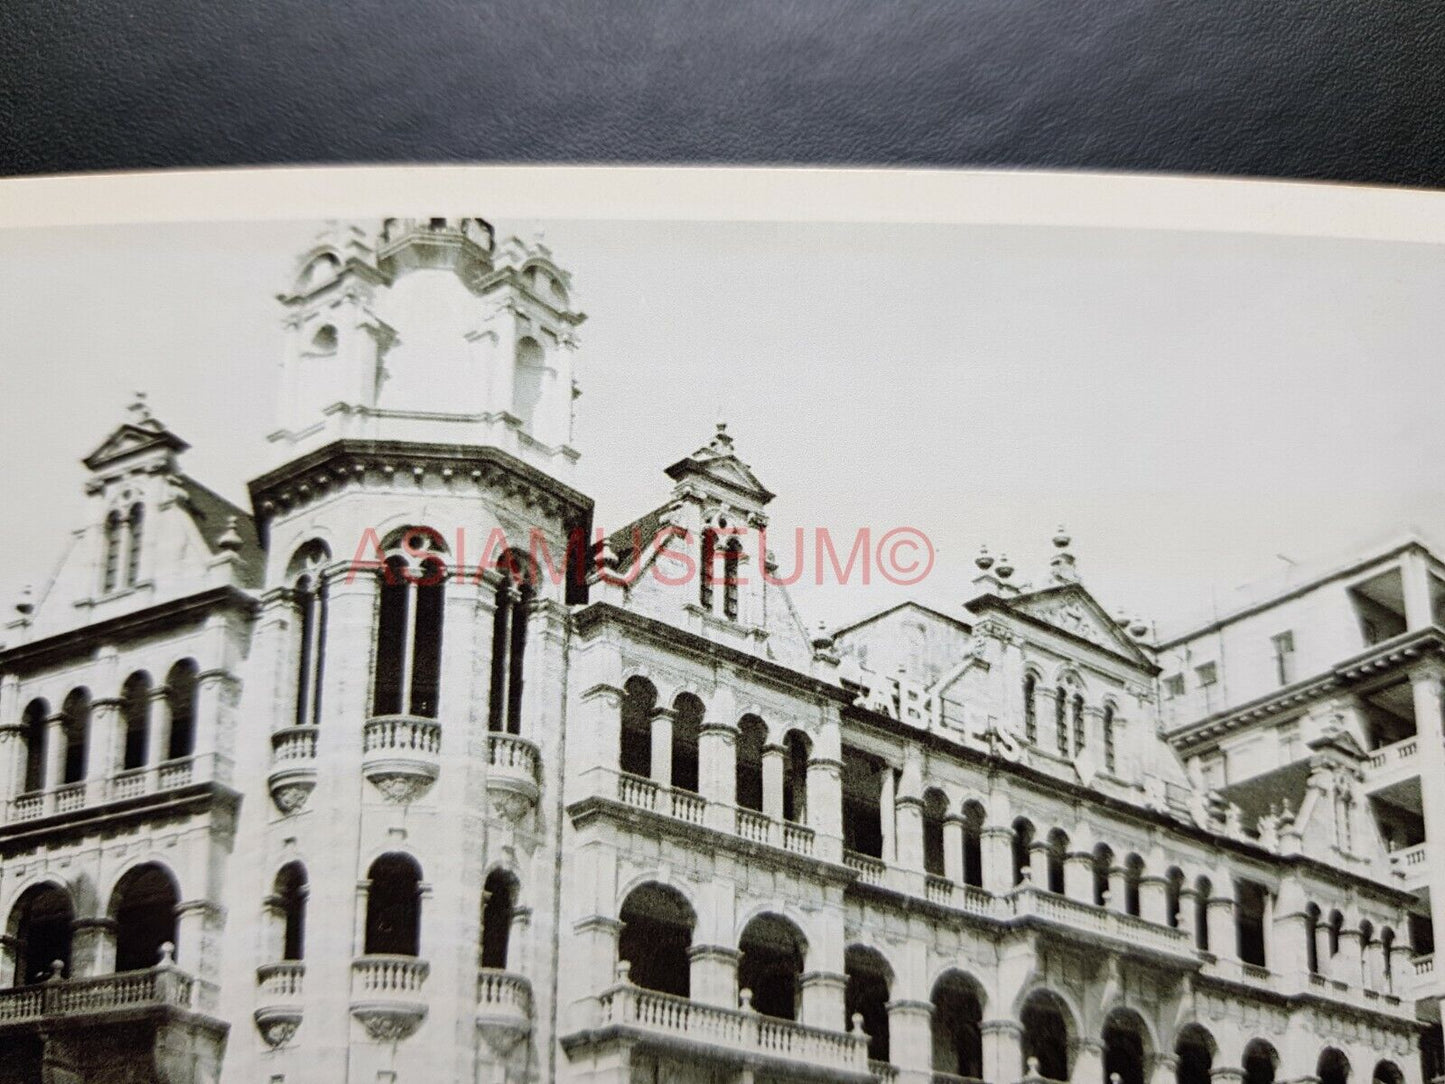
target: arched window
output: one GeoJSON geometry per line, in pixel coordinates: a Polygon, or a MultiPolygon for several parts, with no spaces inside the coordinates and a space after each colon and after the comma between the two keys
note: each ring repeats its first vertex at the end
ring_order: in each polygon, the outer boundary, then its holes
{"type": "Polygon", "coordinates": [[[1172,867],[1166,875],[1165,890],[1166,923],[1171,928],[1179,928],[1182,919],[1181,912],[1183,901],[1183,893],[1185,878],[1183,873],[1178,867],[1172,867]]]}
{"type": "Polygon", "coordinates": [[[166,696],[170,717],[170,728],[166,759],[173,760],[190,756],[194,752],[196,724],[196,700],[198,668],[194,660],[186,658],[176,663],[168,673],[166,683],[166,696]]]}
{"type": "Polygon", "coordinates": [[[530,431],[536,419],[537,412],[543,396],[546,378],[546,359],[544,349],[535,338],[526,335],[517,341],[515,378],[514,409],[524,428],[530,431]]]}
{"type": "Polygon", "coordinates": [[[1340,944],[1344,921],[1343,913],[1336,909],[1331,912],[1328,929],[1328,950],[1330,959],[1333,960],[1338,954],[1340,950],[1340,944]]]}
{"type": "Polygon", "coordinates": [[[775,914],[765,914],[754,918],[745,927],[739,942],[738,986],[740,990],[750,991],[752,1008],[761,1014],[787,1020],[796,1020],[799,1006],[800,986],[807,946],[798,928],[787,919],[775,914]]]}
{"type": "Polygon", "coordinates": [[[1373,1069],[1372,1080],[1373,1084],[1404,1084],[1404,1075],[1398,1065],[1388,1060],[1380,1060],[1373,1069]]]}
{"type": "Polygon", "coordinates": [[[535,593],[535,571],[527,555],[510,550],[499,562],[497,568],[505,574],[498,586],[494,602],[489,727],[492,731],[516,734],[521,732],[525,656],[528,621],[535,593]]]}
{"type": "Polygon", "coordinates": [[[6,929],[12,939],[15,955],[14,986],[24,986],[44,981],[55,975],[58,967],[60,974],[68,976],[70,968],[74,911],[69,893],[55,883],[34,885],[22,894],[12,909],[6,929]]]}
{"type": "Polygon", "coordinates": [[[1245,1084],[1273,1084],[1279,1062],[1277,1053],[1269,1043],[1261,1039],[1254,1039],[1247,1044],[1242,1060],[1242,1066],[1245,1072],[1245,1084]]]}
{"type": "Polygon", "coordinates": [[[1351,1068],[1348,1058],[1337,1048],[1327,1047],[1321,1053],[1317,1063],[1316,1076],[1321,1084],[1348,1084],[1351,1073],[1351,1068]]]}
{"type": "Polygon", "coordinates": [[[46,784],[45,777],[47,753],[47,739],[49,708],[48,702],[42,699],[34,699],[26,707],[22,716],[22,724],[25,746],[25,768],[22,793],[29,793],[43,790],[46,784]]]}
{"type": "Polygon", "coordinates": [[[981,804],[976,801],[966,802],[963,808],[964,821],[963,830],[963,865],[964,884],[981,888],[983,884],[982,851],[982,836],[985,819],[985,812],[981,804]]]}
{"type": "Polygon", "coordinates": [[[1102,723],[1104,750],[1104,767],[1106,772],[1110,774],[1117,774],[1117,757],[1115,723],[1115,707],[1111,704],[1106,704],[1103,711],[1102,723]]]}
{"type": "Polygon", "coordinates": [[[1216,1045],[1211,1035],[1199,1024],[1188,1024],[1181,1030],[1175,1046],[1175,1053],[1178,1060],[1176,1075],[1176,1084],[1210,1084],[1216,1045]]]}
{"type": "Polygon", "coordinates": [[[748,714],[740,719],[736,750],[736,804],[741,808],[759,811],[763,810],[763,783],[762,760],[763,750],[766,740],[766,725],[755,715],[748,714]]]}
{"type": "Polygon", "coordinates": [[[737,620],[740,612],[739,607],[740,570],[742,554],[742,543],[734,536],[726,545],[723,556],[723,566],[724,616],[729,620],[737,620]]]}
{"type": "Polygon", "coordinates": [[[1143,877],[1144,863],[1141,857],[1136,854],[1131,854],[1126,859],[1124,868],[1125,878],[1125,893],[1124,908],[1126,914],[1137,917],[1141,915],[1141,884],[1143,877]]]}
{"type": "Polygon", "coordinates": [[[119,586],[122,532],[122,516],[119,510],[111,510],[106,517],[104,528],[104,549],[102,587],[103,592],[108,593],[116,590],[119,586]]]}
{"type": "Polygon", "coordinates": [[[1071,701],[1071,711],[1073,731],[1073,752],[1075,756],[1085,748],[1087,735],[1086,731],[1083,695],[1075,693],[1071,701]]]}
{"type": "Polygon", "coordinates": [[[1114,856],[1112,850],[1104,843],[1096,846],[1093,853],[1091,866],[1093,899],[1094,906],[1103,907],[1109,902],[1110,882],[1114,856]]]}
{"type": "Polygon", "coordinates": [[[1362,988],[1371,989],[1375,987],[1374,977],[1371,973],[1371,947],[1374,941],[1374,929],[1372,923],[1365,919],[1359,928],[1360,960],[1360,980],[1362,988]]]}
{"type": "Polygon", "coordinates": [[[480,967],[505,970],[508,966],[510,936],[514,919],[518,885],[515,877],[505,870],[495,869],[487,876],[483,892],[480,967]]]}
{"type": "Polygon", "coordinates": [[[1030,744],[1036,744],[1038,735],[1037,730],[1036,691],[1037,680],[1034,674],[1026,672],[1023,685],[1024,711],[1024,732],[1025,740],[1030,744]]]}
{"type": "Polygon", "coordinates": [[[445,581],[444,548],[439,534],[429,529],[411,528],[397,535],[407,554],[392,553],[385,562],[380,591],[372,713],[377,716],[403,714],[435,719],[439,686],[445,581]]]}
{"type": "Polygon", "coordinates": [[[805,734],[798,730],[791,730],[784,736],[785,763],[784,767],[783,816],[785,821],[792,823],[805,823],[807,818],[807,785],[808,765],[811,754],[811,743],[805,734]]]}
{"type": "Polygon", "coordinates": [[[1012,838],[1011,842],[1014,885],[1021,884],[1025,878],[1025,871],[1031,870],[1032,858],[1031,854],[1034,837],[1034,827],[1027,819],[1019,818],[1012,824],[1012,838]]]}
{"type": "Polygon", "coordinates": [[[693,908],[679,892],[671,887],[649,882],[631,890],[622,906],[619,917],[623,925],[618,942],[619,959],[628,963],[630,981],[640,987],[683,997],[690,997],[690,966],[689,955],[696,918],[693,908]]]}
{"type": "Polygon", "coordinates": [[[320,541],[313,541],[300,549],[292,559],[290,573],[293,585],[293,599],[298,623],[297,664],[295,679],[295,726],[316,725],[320,723],[328,609],[328,588],[323,569],[330,556],[329,550],[320,541]]]}
{"type": "Polygon", "coordinates": [[[714,598],[714,579],[716,571],[717,532],[710,526],[703,530],[701,540],[701,552],[699,580],[699,603],[705,611],[711,612],[714,598]]]}
{"type": "Polygon", "coordinates": [[[1055,735],[1057,752],[1062,756],[1067,756],[1069,752],[1069,730],[1067,712],[1067,692],[1061,684],[1056,688],[1055,703],[1055,735]]]}
{"type": "Polygon", "coordinates": [[[1320,975],[1320,965],[1317,936],[1321,917],[1321,910],[1315,903],[1310,903],[1304,913],[1305,921],[1306,954],[1308,970],[1311,975],[1320,975]]]}
{"type": "Polygon", "coordinates": [[[144,512],[143,506],[139,503],[135,503],[130,508],[127,518],[127,552],[125,582],[127,586],[134,586],[138,583],[142,549],[144,512]]]}
{"type": "Polygon", "coordinates": [[[287,961],[298,961],[304,959],[305,921],[306,902],[309,888],[305,867],[299,862],[291,862],[281,868],[275,878],[271,905],[280,933],[280,959],[287,961]]]}
{"type": "Polygon", "coordinates": [[[1210,943],[1208,913],[1212,892],[1212,885],[1209,879],[1201,876],[1197,879],[1195,889],[1195,942],[1198,949],[1209,952],[1210,943]]]}
{"type": "Polygon", "coordinates": [[[1021,1046],[1025,1063],[1031,1073],[1035,1070],[1029,1059],[1036,1059],[1036,1075],[1052,1081],[1066,1081],[1070,1079],[1070,1052],[1072,1035],[1071,1017],[1062,1000],[1051,991],[1040,989],[1034,991],[1024,1003],[1019,1017],[1023,1032],[1021,1046]]]}
{"type": "Polygon", "coordinates": [[[948,811],[948,802],[944,793],[936,788],[930,788],[923,796],[922,823],[923,831],[924,871],[937,877],[945,874],[944,819],[948,811]]]}
{"type": "Polygon", "coordinates": [[[1053,893],[1063,894],[1065,890],[1065,864],[1069,851],[1069,837],[1062,829],[1055,829],[1049,833],[1047,852],[1047,890],[1053,893]]]}
{"type": "Polygon", "coordinates": [[[338,334],[335,326],[328,323],[320,326],[312,336],[311,345],[312,351],[317,354],[332,354],[337,350],[338,342],[338,334]]]}
{"type": "Polygon", "coordinates": [[[121,712],[124,730],[124,740],[122,770],[131,770],[146,766],[148,751],[150,720],[151,682],[149,675],[143,672],[136,672],[129,676],[122,687],[121,700],[121,712]]]}
{"type": "Polygon", "coordinates": [[[1396,938],[1395,931],[1390,927],[1384,927],[1381,932],[1380,940],[1382,952],[1382,959],[1385,993],[1394,993],[1394,981],[1393,954],[1396,938]]]}
{"type": "Polygon", "coordinates": [[[934,1072],[978,1080],[983,1076],[981,1030],[983,997],[978,983],[957,971],[949,971],[942,976],[934,986],[930,999],[933,1005],[931,1021],[932,1055],[931,1066],[934,1072]]]}
{"type": "Polygon", "coordinates": [[[421,868],[411,856],[398,853],[387,853],[373,861],[368,873],[364,950],[365,955],[394,955],[417,957],[420,951],[421,868]]]}
{"type": "Polygon", "coordinates": [[[682,693],[675,699],[672,738],[671,785],[676,789],[697,793],[699,786],[698,746],[705,707],[697,697],[689,693],[682,693]]]}
{"type": "Polygon", "coordinates": [[[68,784],[81,782],[85,777],[87,766],[87,752],[91,718],[91,699],[88,690],[79,687],[67,696],[63,708],[65,719],[64,728],[66,743],[62,783],[68,784]]]}
{"type": "Polygon", "coordinates": [[[619,766],[621,772],[645,778],[651,775],[651,723],[657,700],[656,688],[644,678],[634,676],[626,680],[621,708],[619,766]]]}
{"type": "Polygon", "coordinates": [[[1148,1052],[1147,1031],[1138,1016],[1130,1010],[1115,1010],[1109,1017],[1102,1032],[1104,1047],[1104,1080],[1114,1081],[1117,1073],[1118,1084],[1144,1084],[1145,1057],[1148,1052]]]}
{"type": "Polygon", "coordinates": [[[160,964],[165,946],[170,945],[173,958],[177,937],[177,921],[176,910],[180,900],[179,891],[170,873],[158,864],[148,863],[132,869],[123,876],[112,894],[110,914],[115,923],[115,972],[122,972],[149,968],[160,964]]]}
{"type": "Polygon", "coordinates": [[[870,1060],[887,1063],[890,1059],[889,1022],[887,1009],[892,972],[881,955],[872,949],[851,945],[845,952],[845,1029],[852,1031],[854,1014],[862,1015],[862,1031],[868,1036],[868,1056],[870,1060]]]}

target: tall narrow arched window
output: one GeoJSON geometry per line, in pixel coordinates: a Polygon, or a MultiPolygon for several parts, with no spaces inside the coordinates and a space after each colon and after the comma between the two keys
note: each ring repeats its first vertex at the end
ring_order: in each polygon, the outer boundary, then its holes
{"type": "Polygon", "coordinates": [[[717,532],[709,526],[702,531],[699,579],[699,603],[703,609],[710,612],[713,606],[714,594],[714,579],[716,572],[717,532]]]}
{"type": "Polygon", "coordinates": [[[924,794],[922,811],[924,852],[923,856],[925,873],[943,877],[946,867],[944,837],[944,820],[949,808],[946,795],[936,788],[931,788],[924,794]]]}
{"type": "Polygon", "coordinates": [[[1086,729],[1084,709],[1084,700],[1081,694],[1075,693],[1071,701],[1071,712],[1073,732],[1073,753],[1076,755],[1086,747],[1086,729]]]}
{"type": "Polygon", "coordinates": [[[177,942],[179,892],[175,880],[168,870],[156,863],[147,863],[133,868],[124,875],[113,890],[109,911],[115,930],[115,972],[123,972],[151,968],[161,963],[167,944],[174,950],[177,942]]]}
{"type": "Polygon", "coordinates": [[[373,715],[407,714],[435,719],[438,705],[445,580],[444,549],[439,533],[425,528],[412,528],[402,533],[399,540],[407,552],[388,556],[383,569],[377,625],[373,699],[373,715]]]}
{"type": "Polygon", "coordinates": [[[197,720],[197,694],[198,668],[194,660],[185,659],[176,663],[169,672],[166,681],[166,699],[170,717],[170,726],[168,746],[164,752],[166,759],[177,759],[190,756],[194,752],[197,720]]]}
{"type": "Polygon", "coordinates": [[[1103,710],[1102,721],[1105,771],[1110,774],[1117,774],[1117,757],[1115,723],[1115,707],[1111,704],[1106,704],[1103,710]]]}
{"type": "Polygon", "coordinates": [[[271,904],[279,923],[281,960],[298,961],[304,959],[305,914],[308,891],[308,881],[305,869],[300,862],[291,862],[281,868],[275,879],[271,904]]]}
{"type": "Polygon", "coordinates": [[[514,410],[523,427],[530,431],[537,419],[537,412],[542,399],[546,380],[546,359],[544,349],[536,339],[527,336],[518,340],[516,351],[514,410]]]}
{"type": "MultiPolygon", "coordinates": [[[[620,729],[619,768],[624,773],[644,778],[649,777],[652,769],[651,742],[652,718],[657,705],[657,692],[654,686],[644,678],[634,676],[628,678],[624,686],[621,709],[620,729]]],[[[761,808],[761,770],[759,766],[758,808],[761,808]]]]}
{"type": "Polygon", "coordinates": [[[144,510],[140,503],[135,503],[131,507],[127,516],[127,549],[125,581],[128,587],[138,584],[143,540],[144,510]]]}
{"type": "Polygon", "coordinates": [[[1065,890],[1065,865],[1069,852],[1069,837],[1062,829],[1056,829],[1049,833],[1047,851],[1047,890],[1053,893],[1063,894],[1065,890]]]}
{"type": "MultiPolygon", "coordinates": [[[[640,987],[682,997],[690,995],[690,966],[689,955],[696,915],[688,901],[675,888],[648,881],[633,889],[624,901],[619,913],[622,927],[618,935],[618,958],[629,965],[629,981],[640,987]]],[[[740,985],[745,982],[745,974],[740,964],[738,977],[740,985]]]]}
{"type": "Polygon", "coordinates": [[[736,538],[732,538],[725,547],[723,557],[723,566],[724,616],[729,620],[737,620],[739,616],[739,600],[740,570],[742,554],[742,543],[736,538]]]}
{"type": "Polygon", "coordinates": [[[70,967],[74,910],[70,894],[57,884],[48,882],[32,886],[22,893],[11,911],[6,926],[11,942],[15,962],[13,985],[24,986],[67,975],[70,967]]]}
{"type": "Polygon", "coordinates": [[[1328,947],[1329,957],[1333,960],[1338,954],[1340,950],[1340,944],[1344,921],[1344,915],[1338,910],[1333,910],[1330,916],[1328,930],[1328,947]]]}
{"type": "Polygon", "coordinates": [[[86,775],[88,745],[91,717],[91,699],[88,690],[80,688],[71,692],[67,697],[63,707],[63,713],[65,717],[64,730],[66,742],[62,782],[68,784],[81,782],[86,775]]]}
{"type": "Polygon", "coordinates": [[[1382,962],[1385,993],[1394,994],[1394,967],[1392,957],[1396,939],[1395,931],[1390,927],[1384,927],[1381,932],[1380,941],[1383,957],[1382,962]]]}
{"type": "Polygon", "coordinates": [[[21,793],[28,793],[42,790],[45,785],[45,776],[47,745],[47,722],[50,708],[44,699],[36,699],[27,704],[22,717],[22,724],[25,747],[25,768],[21,793]]]}
{"type": "Polygon", "coordinates": [[[1067,692],[1061,684],[1056,688],[1055,703],[1055,736],[1057,752],[1062,756],[1067,756],[1069,751],[1069,731],[1067,711],[1067,692]]]}
{"type": "Polygon", "coordinates": [[[1173,867],[1167,872],[1165,884],[1165,904],[1167,925],[1172,928],[1179,928],[1181,921],[1181,909],[1183,901],[1184,874],[1179,868],[1173,867]]]}
{"type": "Polygon", "coordinates": [[[1210,943],[1208,913],[1210,900],[1212,896],[1212,885],[1207,877],[1199,877],[1196,882],[1195,891],[1195,942],[1198,949],[1205,951],[1210,951],[1210,943]]]}
{"type": "Polygon", "coordinates": [[[763,808],[763,782],[762,757],[767,738],[766,724],[756,715],[748,714],[740,719],[736,744],[735,767],[735,802],[738,807],[760,812],[763,808]]]}
{"type": "Polygon", "coordinates": [[[1037,678],[1031,673],[1027,673],[1024,678],[1023,688],[1024,708],[1024,728],[1025,740],[1031,744],[1035,744],[1038,738],[1037,729],[1036,694],[1037,678]]]}
{"type": "Polygon", "coordinates": [[[498,969],[508,969],[510,939],[515,913],[517,890],[516,877],[504,870],[493,870],[486,879],[483,892],[480,967],[498,969]]]}
{"type": "Polygon", "coordinates": [[[414,859],[405,854],[389,853],[377,858],[370,867],[368,874],[364,953],[368,955],[387,955],[418,956],[420,948],[420,916],[421,870],[414,859]]]}
{"type": "Polygon", "coordinates": [[[1321,915],[1321,910],[1316,904],[1310,903],[1305,910],[1305,921],[1306,955],[1308,970],[1311,975],[1320,975],[1320,963],[1318,949],[1318,932],[1321,915]]]}
{"type": "Polygon", "coordinates": [[[985,812],[981,804],[975,801],[966,802],[963,809],[963,868],[964,884],[981,888],[983,884],[982,841],[983,828],[985,821],[985,812]]]}
{"type": "Polygon", "coordinates": [[[1029,876],[1033,876],[1031,868],[1034,827],[1027,819],[1019,818],[1013,823],[1011,846],[1014,884],[1023,883],[1027,870],[1029,876]]]}
{"type": "Polygon", "coordinates": [[[845,1023],[849,1031],[853,1030],[853,1016],[860,1016],[863,1031],[868,1040],[868,1059],[887,1063],[890,1059],[890,1033],[887,1007],[890,999],[891,968],[876,950],[853,945],[845,951],[845,1023]]]}
{"type": "Polygon", "coordinates": [[[705,710],[701,700],[691,693],[682,693],[674,701],[671,758],[671,784],[676,789],[697,793],[699,789],[699,741],[705,710]]]}
{"type": "Polygon", "coordinates": [[[1105,844],[1101,843],[1096,846],[1093,853],[1091,869],[1092,874],[1093,902],[1095,906],[1104,907],[1109,902],[1110,880],[1113,863],[1113,851],[1105,844]]]}
{"type": "Polygon", "coordinates": [[[107,593],[114,591],[119,587],[122,532],[122,516],[118,510],[111,510],[106,518],[104,528],[104,546],[102,590],[107,593]]]}
{"type": "Polygon", "coordinates": [[[124,740],[122,756],[122,770],[129,770],[144,767],[147,761],[150,723],[151,679],[145,672],[137,672],[128,677],[121,690],[121,712],[124,731],[124,740]]]}
{"type": "Polygon", "coordinates": [[[495,732],[521,733],[522,701],[528,618],[535,595],[535,571],[526,555],[510,550],[500,559],[497,567],[503,574],[495,595],[493,621],[491,681],[489,708],[489,729],[495,732]]]}
{"type": "Polygon", "coordinates": [[[1124,869],[1125,896],[1124,905],[1125,912],[1129,915],[1139,917],[1141,913],[1141,886],[1144,870],[1144,860],[1137,854],[1131,854],[1126,859],[1124,869]]]}
{"type": "Polygon", "coordinates": [[[295,675],[295,726],[319,725],[322,703],[322,684],[325,665],[326,631],[328,612],[328,589],[323,569],[331,554],[322,542],[314,541],[302,547],[293,558],[289,572],[293,584],[292,597],[297,619],[297,665],[295,675]]]}
{"type": "Polygon", "coordinates": [[[784,769],[783,812],[784,820],[793,823],[805,823],[807,819],[807,787],[808,765],[811,754],[811,745],[806,735],[799,730],[790,730],[784,737],[785,760],[784,769]]]}

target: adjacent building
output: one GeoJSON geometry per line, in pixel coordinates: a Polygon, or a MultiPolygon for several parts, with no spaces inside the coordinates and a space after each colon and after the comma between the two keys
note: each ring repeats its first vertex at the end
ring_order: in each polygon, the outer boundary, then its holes
{"type": "Polygon", "coordinates": [[[1440,1071],[1430,908],[1438,800],[1420,781],[1444,755],[1439,564],[1412,540],[1168,638],[1109,614],[1082,583],[1067,532],[1032,583],[987,554],[953,613],[907,603],[835,631],[810,629],[792,606],[772,555],[756,544],[772,499],[725,429],[669,467],[669,499],[610,535],[594,530],[591,498],[574,488],[573,406],[580,389],[572,280],[542,243],[499,239],[485,219],[430,218],[332,227],[301,260],[282,302],[287,337],[272,458],[251,481],[249,508],[234,506],[184,472],[185,443],[141,401],[83,463],[90,510],[53,579],[19,601],[0,655],[0,1082],[262,1082],[278,1084],[582,1081],[601,1083],[847,1081],[1132,1084],[1417,1082],[1440,1071]]]}

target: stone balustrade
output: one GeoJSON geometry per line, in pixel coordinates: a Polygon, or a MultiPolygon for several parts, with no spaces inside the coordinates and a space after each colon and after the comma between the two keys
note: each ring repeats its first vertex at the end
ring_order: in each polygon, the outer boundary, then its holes
{"type": "Polygon", "coordinates": [[[42,983],[0,992],[0,1023],[17,1023],[53,1017],[70,1017],[126,1010],[168,1007],[191,1008],[195,980],[168,964],[154,968],[83,979],[55,979],[42,983]]]}

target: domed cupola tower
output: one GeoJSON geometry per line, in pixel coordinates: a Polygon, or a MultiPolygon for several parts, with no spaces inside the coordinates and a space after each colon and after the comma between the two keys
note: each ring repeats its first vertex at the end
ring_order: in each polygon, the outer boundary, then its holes
{"type": "Polygon", "coordinates": [[[565,477],[577,454],[572,448],[572,407],[575,394],[575,329],[586,318],[573,306],[570,279],[540,241],[497,240],[491,225],[481,218],[391,218],[374,226],[334,225],[299,259],[290,290],[282,295],[287,335],[279,426],[271,438],[285,459],[341,438],[419,441],[497,447],[556,477],[565,477]]]}

